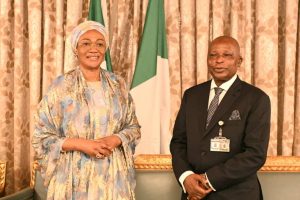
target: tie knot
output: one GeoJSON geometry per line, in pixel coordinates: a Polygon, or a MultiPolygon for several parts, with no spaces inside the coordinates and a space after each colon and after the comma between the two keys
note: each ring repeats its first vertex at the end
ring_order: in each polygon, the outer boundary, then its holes
{"type": "Polygon", "coordinates": [[[220,95],[223,90],[223,89],[219,87],[215,87],[214,89],[215,91],[215,95],[220,95]]]}

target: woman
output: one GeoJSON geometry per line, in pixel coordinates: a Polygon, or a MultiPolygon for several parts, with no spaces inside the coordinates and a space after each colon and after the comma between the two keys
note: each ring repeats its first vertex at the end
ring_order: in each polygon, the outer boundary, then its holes
{"type": "Polygon", "coordinates": [[[133,156],[135,147],[140,139],[140,127],[137,120],[132,99],[123,79],[111,73],[100,68],[108,45],[108,41],[104,26],[94,21],[87,21],[78,25],[73,31],[71,38],[72,48],[79,62],[79,66],[56,79],[50,87],[48,92],[41,101],[38,108],[32,143],[41,167],[41,172],[48,190],[46,198],[58,200],[62,199],[117,200],[123,200],[134,199],[134,189],[135,185],[133,156]]]}

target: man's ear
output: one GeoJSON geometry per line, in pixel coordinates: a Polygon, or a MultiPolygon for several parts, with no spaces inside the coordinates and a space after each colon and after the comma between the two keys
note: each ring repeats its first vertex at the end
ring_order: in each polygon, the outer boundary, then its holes
{"type": "Polygon", "coordinates": [[[243,60],[243,59],[240,55],[239,61],[238,59],[238,64],[241,65],[241,64],[243,60]]]}

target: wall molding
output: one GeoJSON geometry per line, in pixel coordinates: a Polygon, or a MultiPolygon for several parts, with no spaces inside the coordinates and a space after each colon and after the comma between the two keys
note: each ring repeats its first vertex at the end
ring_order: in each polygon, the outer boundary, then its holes
{"type": "MultiPolygon", "coordinates": [[[[264,165],[260,170],[260,172],[300,172],[300,156],[268,156],[265,164],[264,165]]],[[[142,155],[137,155],[135,158],[135,168],[139,170],[172,170],[171,157],[171,155],[155,154],[140,154],[142,155]]]]}
{"type": "MultiPolygon", "coordinates": [[[[134,157],[135,169],[138,170],[155,170],[159,171],[164,170],[171,171],[172,169],[171,159],[171,155],[163,154],[141,154],[134,157]]],[[[262,172],[300,172],[300,156],[268,156],[266,162],[263,167],[258,171],[262,172]]],[[[37,170],[41,170],[37,161],[34,161],[33,165],[33,169],[31,173],[31,178],[30,187],[33,188],[35,184],[36,169],[37,170]]]]}
{"type": "Polygon", "coordinates": [[[2,161],[0,161],[0,197],[2,193],[3,193],[5,185],[6,173],[6,162],[2,161]]]}

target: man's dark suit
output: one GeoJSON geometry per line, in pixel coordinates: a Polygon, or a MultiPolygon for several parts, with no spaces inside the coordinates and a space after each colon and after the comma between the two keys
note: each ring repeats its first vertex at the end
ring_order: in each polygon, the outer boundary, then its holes
{"type": "MultiPolygon", "coordinates": [[[[170,146],[172,157],[173,170],[177,179],[186,171],[190,170],[196,173],[206,173],[209,180],[216,192],[213,191],[205,198],[211,200],[251,200],[262,199],[261,188],[256,173],[262,166],[266,159],[270,128],[270,101],[268,96],[261,90],[237,78],[225,95],[217,109],[208,127],[206,129],[206,123],[208,103],[211,81],[192,87],[185,92],[177,118],[175,123],[173,135],[170,146]],[[230,140],[230,152],[214,152],[210,151],[210,140],[218,135],[219,129],[218,121],[224,121],[223,131],[223,135],[230,140]],[[240,115],[240,120],[228,120],[234,111],[238,111],[240,115]]],[[[182,199],[186,199],[186,194],[182,194],[182,199]]]]}

